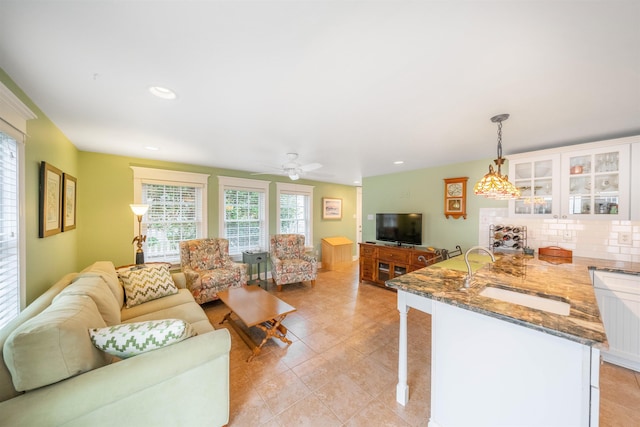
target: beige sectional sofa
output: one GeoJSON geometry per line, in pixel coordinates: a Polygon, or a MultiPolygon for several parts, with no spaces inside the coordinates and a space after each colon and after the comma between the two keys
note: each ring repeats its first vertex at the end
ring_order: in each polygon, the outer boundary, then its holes
{"type": "Polygon", "coordinates": [[[112,262],[97,262],[81,272],[66,275],[25,309],[20,315],[0,331],[0,346],[3,356],[0,365],[0,425],[5,426],[218,426],[227,424],[229,417],[229,366],[230,336],[226,329],[214,330],[205,313],[185,287],[185,279],[182,273],[171,274],[179,292],[127,308],[121,282],[112,262]],[[88,330],[92,328],[106,330],[112,325],[163,319],[183,319],[198,334],[174,344],[122,359],[109,355],[92,344],[88,330]]]}

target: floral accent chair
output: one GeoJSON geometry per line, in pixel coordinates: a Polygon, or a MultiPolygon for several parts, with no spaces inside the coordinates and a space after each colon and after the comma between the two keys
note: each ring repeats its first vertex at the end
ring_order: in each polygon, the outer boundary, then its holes
{"type": "Polygon", "coordinates": [[[186,279],[187,288],[191,291],[197,303],[201,304],[218,299],[217,293],[232,287],[239,287],[247,283],[247,264],[233,262],[229,255],[229,243],[227,239],[221,238],[207,238],[201,239],[188,240],[180,242],[181,267],[186,279]]]}
{"type": "Polygon", "coordinates": [[[305,236],[296,234],[279,234],[270,236],[270,256],[272,280],[277,286],[278,291],[282,291],[282,285],[306,281],[310,281],[313,288],[315,285],[317,274],[317,262],[315,256],[305,254],[305,236]]]}

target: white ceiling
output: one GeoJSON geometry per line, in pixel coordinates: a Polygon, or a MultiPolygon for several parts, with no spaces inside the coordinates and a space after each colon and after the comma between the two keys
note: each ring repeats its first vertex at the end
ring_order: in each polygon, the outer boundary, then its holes
{"type": "Polygon", "coordinates": [[[286,152],[297,152],[301,163],[319,162],[325,166],[307,178],[352,185],[366,177],[496,156],[497,128],[489,118],[500,113],[511,113],[503,128],[504,154],[640,133],[640,1],[630,1],[292,1],[133,1],[111,0],[64,1],[0,0],[0,65],[80,150],[156,159],[250,171],[267,171],[287,161],[286,152]],[[147,90],[152,84],[172,88],[179,97],[172,102],[155,98],[147,90]],[[393,165],[393,160],[404,160],[404,165],[393,165]]]}

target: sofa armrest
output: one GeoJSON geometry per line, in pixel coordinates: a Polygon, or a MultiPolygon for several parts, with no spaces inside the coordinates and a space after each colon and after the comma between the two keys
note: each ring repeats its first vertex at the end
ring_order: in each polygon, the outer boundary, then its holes
{"type": "Polygon", "coordinates": [[[184,272],[180,271],[176,271],[171,273],[173,279],[176,286],[180,289],[187,289],[186,282],[186,276],[184,272]]]}
{"type": "Polygon", "coordinates": [[[1,425],[74,425],[111,426],[117,417],[118,425],[223,425],[228,423],[229,407],[229,353],[231,344],[230,335],[225,328],[190,338],[179,343],[130,358],[24,394],[4,402],[0,403],[1,425]]]}

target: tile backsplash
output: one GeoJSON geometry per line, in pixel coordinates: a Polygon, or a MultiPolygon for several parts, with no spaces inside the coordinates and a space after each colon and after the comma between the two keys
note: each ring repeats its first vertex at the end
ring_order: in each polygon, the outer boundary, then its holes
{"type": "Polygon", "coordinates": [[[526,218],[512,218],[508,216],[508,209],[504,208],[495,209],[483,207],[480,211],[480,219],[478,240],[480,245],[489,246],[490,225],[495,224],[527,226],[527,246],[536,249],[548,246],[559,246],[563,248],[572,250],[574,256],[597,258],[622,261],[640,262],[640,221],[598,220],[550,219],[526,218]]]}

